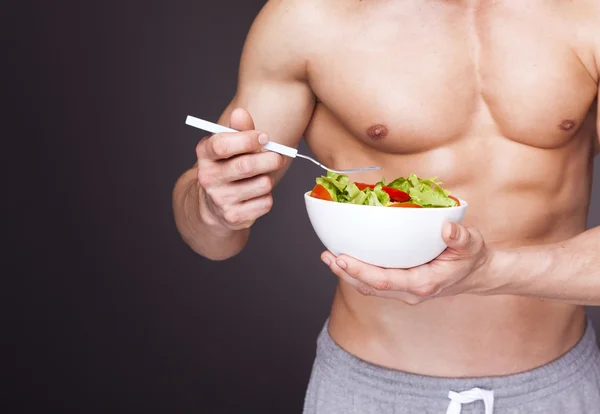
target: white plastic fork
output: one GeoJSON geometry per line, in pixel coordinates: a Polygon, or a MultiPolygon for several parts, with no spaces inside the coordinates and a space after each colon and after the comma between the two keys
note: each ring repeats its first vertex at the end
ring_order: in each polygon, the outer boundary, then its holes
{"type": "MultiPolygon", "coordinates": [[[[335,173],[344,175],[354,173],[364,172],[368,171],[381,170],[381,167],[377,166],[339,170],[329,168],[308,156],[298,153],[297,149],[290,147],[271,141],[269,141],[263,148],[292,158],[299,157],[311,161],[324,169],[335,173]]],[[[213,133],[230,132],[239,132],[239,131],[217,124],[188,115],[186,119],[186,124],[205,131],[213,133]]]]}

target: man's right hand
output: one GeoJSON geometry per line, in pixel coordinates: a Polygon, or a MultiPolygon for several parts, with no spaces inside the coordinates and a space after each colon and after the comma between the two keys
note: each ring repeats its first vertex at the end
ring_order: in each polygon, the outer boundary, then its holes
{"type": "Polygon", "coordinates": [[[199,213],[202,220],[208,225],[221,225],[230,230],[239,230],[248,228],[260,217],[270,211],[273,201],[271,194],[275,179],[273,173],[283,167],[285,161],[282,155],[261,148],[268,142],[267,134],[254,129],[254,123],[249,113],[243,109],[236,109],[231,113],[230,127],[241,132],[219,133],[202,139],[197,146],[196,151],[198,159],[197,166],[197,177],[200,193],[199,213]]]}

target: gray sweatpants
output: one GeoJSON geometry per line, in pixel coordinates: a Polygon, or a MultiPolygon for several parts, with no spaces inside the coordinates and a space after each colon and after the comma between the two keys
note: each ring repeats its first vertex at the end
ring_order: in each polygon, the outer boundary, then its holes
{"type": "Polygon", "coordinates": [[[493,414],[600,414],[600,352],[593,327],[589,321],[581,340],[566,354],[544,366],[522,373],[506,376],[483,378],[442,378],[422,376],[385,368],[368,363],[344,351],[329,336],[326,323],[317,340],[317,352],[305,399],[304,414],[493,414]]]}

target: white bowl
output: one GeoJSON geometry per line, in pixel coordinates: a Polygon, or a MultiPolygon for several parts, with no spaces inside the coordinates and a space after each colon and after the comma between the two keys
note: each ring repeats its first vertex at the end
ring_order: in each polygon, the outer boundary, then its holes
{"type": "Polygon", "coordinates": [[[442,239],[442,227],[445,222],[454,222],[461,223],[469,204],[460,198],[460,206],[439,208],[405,208],[359,205],[333,202],[311,197],[309,191],[304,194],[305,203],[309,219],[318,237],[325,247],[335,255],[345,254],[366,263],[386,268],[410,268],[424,264],[434,259],[448,247],[442,239]]]}

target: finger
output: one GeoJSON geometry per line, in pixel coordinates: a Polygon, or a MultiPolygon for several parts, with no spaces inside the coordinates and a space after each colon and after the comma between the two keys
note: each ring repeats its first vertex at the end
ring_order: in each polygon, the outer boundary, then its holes
{"type": "MultiPolygon", "coordinates": [[[[246,109],[240,108],[236,108],[232,113],[230,119],[230,127],[234,129],[240,130],[250,130],[255,129],[254,122],[250,114],[246,109]]],[[[267,151],[261,147],[251,152],[258,152],[267,151]]]]}
{"type": "Polygon", "coordinates": [[[221,208],[239,203],[268,194],[272,191],[274,184],[274,180],[272,176],[265,174],[259,176],[223,185],[215,188],[208,188],[207,191],[213,202],[215,204],[221,208]]]}
{"type": "Polygon", "coordinates": [[[270,193],[273,188],[274,178],[266,174],[255,177],[218,186],[211,186],[203,187],[215,206],[224,210],[231,208],[235,205],[270,193]]]}
{"type": "Polygon", "coordinates": [[[344,255],[340,255],[336,260],[337,265],[345,271],[351,277],[362,282],[379,291],[403,292],[420,297],[427,297],[436,295],[441,289],[437,276],[432,272],[426,272],[427,267],[419,267],[408,269],[386,269],[370,265],[348,256],[344,255]]]}
{"type": "Polygon", "coordinates": [[[378,290],[400,290],[400,287],[394,285],[388,273],[382,268],[370,265],[348,256],[344,255],[340,255],[336,260],[336,264],[353,278],[365,283],[378,290]]]}
{"type": "Polygon", "coordinates": [[[443,239],[447,246],[455,250],[464,252],[469,251],[472,243],[472,236],[469,230],[460,224],[451,222],[445,223],[443,228],[442,235],[443,239]]]}
{"type": "Polygon", "coordinates": [[[422,302],[424,299],[415,295],[406,292],[392,291],[384,291],[378,290],[366,283],[349,275],[346,271],[342,269],[337,265],[336,258],[334,255],[327,251],[321,255],[322,260],[329,266],[331,271],[337,276],[344,281],[355,288],[359,293],[365,296],[375,296],[383,298],[398,300],[411,305],[415,305],[422,302]]]}
{"type": "Polygon", "coordinates": [[[383,291],[393,290],[398,291],[408,291],[411,289],[410,276],[410,271],[398,269],[386,269],[367,264],[349,256],[341,255],[336,260],[338,266],[355,279],[367,284],[375,289],[383,291]]]}
{"type": "Polygon", "coordinates": [[[266,174],[235,182],[228,186],[227,192],[229,191],[234,202],[241,202],[262,196],[268,194],[273,190],[274,184],[273,176],[266,174]]]}
{"type": "Polygon", "coordinates": [[[248,227],[256,220],[270,211],[273,204],[273,200],[270,194],[268,194],[263,196],[251,199],[232,206],[223,212],[223,218],[228,226],[239,228],[248,227]]]}
{"type": "Polygon", "coordinates": [[[269,151],[261,153],[241,155],[222,164],[220,179],[223,182],[230,182],[265,174],[279,170],[283,166],[284,160],[282,155],[269,151]]]}
{"type": "Polygon", "coordinates": [[[247,130],[251,130],[256,129],[252,118],[250,114],[246,109],[242,108],[237,108],[232,111],[230,118],[229,124],[230,128],[235,129],[241,131],[247,130]]]}
{"type": "Polygon", "coordinates": [[[331,252],[327,251],[321,255],[321,259],[330,269],[334,274],[347,283],[352,286],[363,295],[369,295],[374,294],[374,289],[359,280],[353,278],[349,275],[342,269],[336,264],[336,258],[331,252]]]}
{"type": "Polygon", "coordinates": [[[198,158],[207,158],[213,161],[227,159],[237,155],[251,153],[261,149],[268,141],[268,135],[259,131],[252,130],[248,131],[219,133],[214,135],[200,144],[199,143],[198,158]]]}

